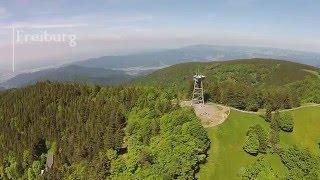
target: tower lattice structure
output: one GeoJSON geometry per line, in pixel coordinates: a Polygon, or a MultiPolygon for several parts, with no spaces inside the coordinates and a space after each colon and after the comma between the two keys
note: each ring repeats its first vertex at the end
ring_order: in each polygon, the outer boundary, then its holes
{"type": "Polygon", "coordinates": [[[194,83],[193,96],[192,98],[193,104],[204,104],[204,100],[203,85],[203,81],[205,78],[205,76],[197,73],[197,74],[193,76],[194,83]]]}

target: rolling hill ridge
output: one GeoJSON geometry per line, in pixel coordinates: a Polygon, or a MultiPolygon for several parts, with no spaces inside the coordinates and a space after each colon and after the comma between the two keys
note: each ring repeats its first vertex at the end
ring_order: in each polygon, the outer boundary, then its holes
{"type": "Polygon", "coordinates": [[[261,47],[232,46],[220,46],[203,44],[201,45],[192,45],[180,48],[170,49],[151,52],[145,52],[134,54],[114,56],[106,56],[98,58],[93,58],[75,63],[73,64],[88,67],[96,67],[108,69],[117,68],[123,68],[138,67],[142,66],[147,67],[158,67],[166,65],[171,65],[193,61],[196,62],[207,61],[240,59],[261,58],[268,58],[286,60],[316,66],[320,65],[319,63],[320,57],[320,53],[308,52],[273,48],[261,47]]]}
{"type": "Polygon", "coordinates": [[[192,80],[192,76],[199,71],[206,76],[206,82],[219,82],[228,79],[233,79],[236,81],[249,83],[257,86],[262,85],[270,86],[273,85],[283,85],[302,80],[308,77],[316,77],[319,72],[319,68],[303,64],[280,60],[268,59],[257,59],[245,59],[226,61],[202,62],[197,63],[193,62],[174,65],[167,68],[162,69],[136,80],[135,82],[140,84],[157,85],[155,84],[171,85],[175,85],[183,88],[187,88],[186,80],[192,80]]]}
{"type": "Polygon", "coordinates": [[[205,100],[228,105],[239,109],[246,110],[256,111],[261,108],[265,108],[269,106],[273,109],[298,107],[303,103],[320,103],[320,87],[319,68],[307,65],[286,61],[270,59],[240,59],[242,60],[225,61],[217,62],[187,63],[174,65],[170,67],[159,70],[151,74],[135,80],[134,83],[139,85],[158,86],[174,89],[177,93],[177,97],[181,99],[190,99],[193,88],[193,83],[192,76],[198,72],[206,76],[204,82],[205,100]]]}

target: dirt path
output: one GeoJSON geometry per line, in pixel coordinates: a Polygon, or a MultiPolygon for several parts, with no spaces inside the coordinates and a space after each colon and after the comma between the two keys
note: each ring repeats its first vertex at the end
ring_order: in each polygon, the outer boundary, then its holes
{"type": "MultiPolygon", "coordinates": [[[[290,109],[287,109],[281,110],[278,112],[285,112],[289,111],[296,110],[308,107],[316,107],[320,106],[320,104],[307,104],[309,105],[305,105],[298,107],[290,109]]],[[[254,114],[259,114],[257,115],[261,114],[265,114],[262,112],[257,112],[249,111],[241,110],[231,107],[230,107],[231,109],[237,111],[245,113],[254,114]]],[[[222,106],[224,105],[219,105],[222,106]]]]}
{"type": "Polygon", "coordinates": [[[295,110],[307,107],[316,107],[320,106],[320,104],[308,104],[310,105],[306,105],[291,109],[288,109],[282,110],[279,112],[283,112],[295,110]]]}
{"type": "MultiPolygon", "coordinates": [[[[195,105],[190,101],[183,101],[179,104],[183,107],[193,107],[197,116],[201,121],[202,125],[206,128],[211,127],[213,127],[223,123],[228,117],[231,109],[237,111],[245,113],[254,114],[260,115],[264,113],[260,112],[256,112],[240,110],[235,108],[222,105],[221,104],[209,103],[203,105],[201,104],[195,104],[195,105]]],[[[280,112],[283,112],[295,110],[307,107],[315,107],[320,106],[320,104],[309,104],[307,105],[306,105],[291,109],[280,110],[280,112]]]]}

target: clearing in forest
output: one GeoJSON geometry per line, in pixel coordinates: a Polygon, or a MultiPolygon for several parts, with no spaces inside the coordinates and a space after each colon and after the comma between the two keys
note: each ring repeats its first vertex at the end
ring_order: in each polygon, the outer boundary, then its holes
{"type": "Polygon", "coordinates": [[[182,107],[193,107],[195,112],[197,116],[201,121],[202,125],[206,128],[209,127],[213,127],[218,125],[222,123],[227,119],[230,112],[230,108],[228,107],[223,106],[209,103],[210,104],[192,104],[192,102],[190,101],[185,101],[181,102],[181,104],[182,107]]]}
{"type": "MultiPolygon", "coordinates": [[[[270,124],[265,121],[259,114],[254,114],[238,111],[232,109],[227,121],[218,126],[209,128],[206,129],[211,142],[211,146],[208,152],[207,162],[200,166],[200,171],[196,176],[199,180],[224,179],[232,180],[235,179],[241,179],[241,172],[243,172],[244,168],[256,161],[258,157],[249,155],[242,149],[243,145],[246,138],[246,134],[249,128],[250,127],[258,124],[267,131],[270,131],[270,124]]],[[[294,129],[292,133],[280,132],[280,143],[282,147],[286,147],[295,145],[302,149],[307,148],[311,153],[318,154],[320,153],[318,145],[318,141],[320,137],[320,133],[319,129],[320,123],[319,119],[320,115],[320,106],[310,106],[291,110],[294,122],[294,129]]],[[[267,154],[263,155],[277,174],[282,177],[287,173],[287,169],[283,164],[279,156],[268,152],[267,154]]],[[[283,113],[288,113],[288,111],[284,111],[283,113]]]]}

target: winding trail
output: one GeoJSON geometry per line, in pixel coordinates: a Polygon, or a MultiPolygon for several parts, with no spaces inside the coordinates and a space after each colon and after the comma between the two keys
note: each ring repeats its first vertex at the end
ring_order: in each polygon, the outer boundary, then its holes
{"type": "Polygon", "coordinates": [[[310,104],[306,105],[295,108],[282,110],[279,112],[283,112],[290,111],[300,109],[308,107],[316,107],[320,106],[320,104],[310,104]]]}
{"type": "MultiPolygon", "coordinates": [[[[305,105],[294,108],[289,109],[285,109],[278,111],[281,112],[286,112],[295,110],[304,108],[309,107],[316,107],[320,106],[320,104],[307,104],[309,105],[305,105]]],[[[241,112],[246,113],[254,114],[261,115],[259,114],[264,114],[264,112],[256,112],[250,111],[240,110],[236,108],[232,107],[229,107],[230,109],[241,112]]],[[[223,106],[225,105],[220,105],[223,106]]]]}
{"type": "MultiPolygon", "coordinates": [[[[183,101],[179,104],[183,107],[192,107],[194,110],[196,114],[201,121],[202,125],[206,128],[214,127],[217,126],[227,120],[230,114],[231,110],[249,114],[262,115],[265,113],[263,112],[257,112],[241,110],[236,108],[227,106],[220,104],[214,103],[210,103],[210,102],[203,105],[201,104],[197,104],[195,105],[190,102],[192,101],[183,101]]],[[[316,107],[320,106],[320,104],[319,104],[311,103],[313,104],[309,104],[294,108],[290,109],[279,110],[281,111],[279,112],[286,112],[304,108],[309,107],[316,107]]]]}

